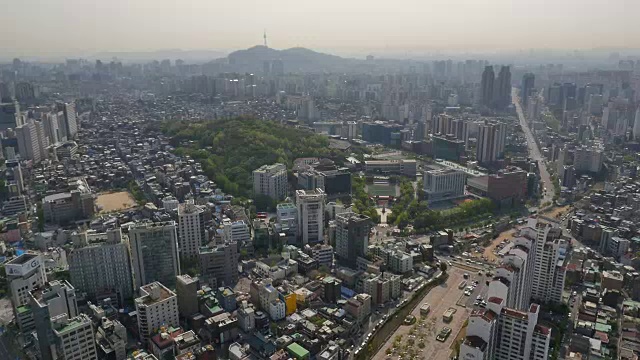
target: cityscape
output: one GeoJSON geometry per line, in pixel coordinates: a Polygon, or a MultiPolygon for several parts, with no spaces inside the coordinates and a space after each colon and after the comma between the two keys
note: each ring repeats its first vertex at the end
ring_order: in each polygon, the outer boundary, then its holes
{"type": "MultiPolygon", "coordinates": [[[[244,34],[258,25],[235,30],[222,18],[230,37],[210,48],[150,51],[131,48],[137,33],[122,38],[122,48],[80,43],[52,55],[40,39],[0,43],[0,130],[0,360],[403,360],[424,359],[447,360],[638,360],[640,351],[640,52],[617,40],[581,50],[482,48],[470,33],[469,51],[419,48],[400,56],[402,46],[357,47],[347,39],[333,38],[337,52],[324,42],[345,25],[335,8],[335,28],[314,39],[306,28],[286,39],[281,27],[273,39],[267,29],[256,30],[248,47],[244,34]],[[279,47],[303,39],[310,45],[279,47]]],[[[567,29],[567,49],[580,48],[569,40],[573,33],[567,29]]],[[[167,35],[166,46],[173,46],[174,35],[167,35]]]]}

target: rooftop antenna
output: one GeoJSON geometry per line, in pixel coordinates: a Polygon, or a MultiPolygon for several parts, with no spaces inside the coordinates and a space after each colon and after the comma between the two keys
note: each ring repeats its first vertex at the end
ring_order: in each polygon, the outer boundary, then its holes
{"type": "Polygon", "coordinates": [[[268,47],[267,42],[267,37],[266,30],[265,28],[263,36],[264,40],[264,46],[267,47],[268,47]]]}

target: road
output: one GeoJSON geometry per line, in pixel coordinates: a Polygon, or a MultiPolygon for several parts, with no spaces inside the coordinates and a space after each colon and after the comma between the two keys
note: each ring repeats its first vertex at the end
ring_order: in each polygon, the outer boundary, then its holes
{"type": "Polygon", "coordinates": [[[530,128],[529,127],[520,104],[519,98],[517,95],[517,90],[513,88],[512,93],[513,105],[514,103],[520,124],[525,135],[528,146],[530,158],[538,162],[541,179],[543,185],[547,190],[542,197],[541,204],[552,202],[554,193],[554,187],[549,173],[547,169],[545,160],[540,151],[537,143],[530,128]]]}
{"type": "Polygon", "coordinates": [[[425,303],[430,303],[431,311],[422,325],[417,322],[414,337],[415,345],[411,346],[406,342],[412,337],[408,334],[414,326],[402,325],[378,351],[372,360],[400,359],[400,353],[406,351],[403,349],[396,349],[395,353],[389,356],[385,354],[388,349],[393,348],[393,343],[396,336],[402,335],[401,348],[407,347],[411,348],[419,354],[420,359],[448,360],[452,351],[450,347],[469,315],[471,309],[455,305],[462,296],[463,290],[458,289],[458,285],[462,282],[465,270],[453,267],[448,271],[449,277],[446,282],[430,291],[411,314],[420,319],[420,306],[425,303]],[[445,326],[451,327],[453,331],[444,343],[436,340],[436,334],[445,326]],[[450,323],[443,323],[442,314],[450,307],[457,309],[450,323]],[[424,337],[424,348],[422,349],[417,345],[424,337]]]}

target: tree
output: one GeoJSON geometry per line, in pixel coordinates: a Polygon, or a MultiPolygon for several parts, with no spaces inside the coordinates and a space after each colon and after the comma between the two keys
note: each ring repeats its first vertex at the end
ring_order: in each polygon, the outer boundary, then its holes
{"type": "Polygon", "coordinates": [[[441,262],[439,266],[441,271],[443,272],[443,273],[447,271],[447,264],[443,262],[441,262]]]}

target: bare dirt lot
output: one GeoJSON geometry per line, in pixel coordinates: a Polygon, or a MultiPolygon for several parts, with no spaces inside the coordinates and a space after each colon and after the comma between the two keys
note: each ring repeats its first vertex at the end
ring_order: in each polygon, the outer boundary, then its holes
{"type": "Polygon", "coordinates": [[[129,193],[125,191],[120,192],[104,193],[98,195],[96,202],[98,206],[100,213],[105,213],[113,211],[117,211],[131,208],[136,206],[137,204],[133,197],[129,193]]]}

